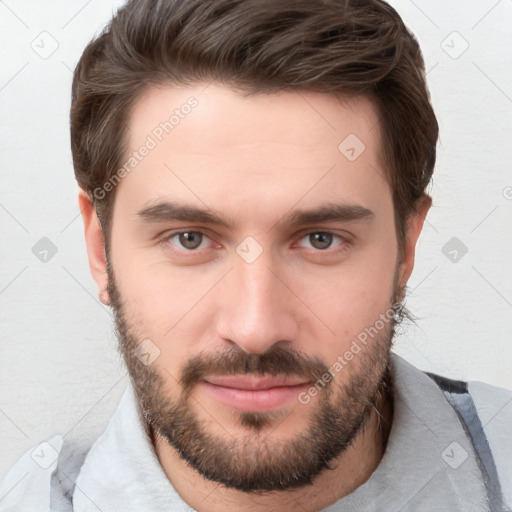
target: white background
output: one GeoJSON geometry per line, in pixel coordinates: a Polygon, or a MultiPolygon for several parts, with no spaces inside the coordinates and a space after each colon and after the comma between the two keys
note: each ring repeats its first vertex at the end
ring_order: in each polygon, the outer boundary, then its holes
{"type": "MultiPolygon", "coordinates": [[[[97,299],[97,290],[89,272],[69,148],[68,119],[72,70],[89,39],[102,28],[120,2],[94,0],[41,2],[0,0],[0,39],[3,57],[0,69],[0,160],[0,231],[0,478],[22,452],[54,434],[68,432],[78,426],[109,416],[125,386],[127,377],[116,351],[110,313],[97,299]],[[44,264],[32,253],[32,248],[42,237],[48,237],[59,251],[44,264]],[[58,44],[54,53],[43,60],[34,50],[49,51],[58,44]]],[[[441,131],[438,160],[431,192],[434,204],[419,243],[416,268],[410,282],[409,308],[418,318],[416,326],[409,326],[396,342],[396,351],[421,369],[434,371],[454,378],[483,380],[495,385],[512,388],[512,214],[512,64],[512,1],[487,0],[395,0],[391,2],[420,40],[424,53],[430,88],[441,131]],[[455,264],[441,250],[453,236],[469,249],[455,264]]]]}

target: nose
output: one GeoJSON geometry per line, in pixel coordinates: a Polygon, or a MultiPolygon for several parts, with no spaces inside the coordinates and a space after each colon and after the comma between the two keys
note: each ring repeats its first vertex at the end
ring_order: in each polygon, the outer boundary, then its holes
{"type": "Polygon", "coordinates": [[[217,335],[221,338],[237,345],[247,353],[254,354],[263,353],[276,344],[286,345],[296,339],[298,332],[298,320],[296,315],[297,301],[285,284],[287,280],[283,272],[279,272],[272,263],[271,258],[264,251],[255,262],[248,263],[235,254],[234,267],[222,285],[222,290],[219,297],[219,311],[217,319],[217,335]]]}

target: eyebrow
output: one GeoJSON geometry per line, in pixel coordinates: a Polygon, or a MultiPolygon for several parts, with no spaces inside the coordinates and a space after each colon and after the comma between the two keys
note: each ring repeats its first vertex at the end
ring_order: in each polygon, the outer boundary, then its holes
{"type": "Polygon", "coordinates": [[[163,201],[152,205],[148,206],[137,212],[137,216],[144,222],[149,223],[153,223],[171,221],[180,221],[195,222],[209,224],[221,225],[229,228],[229,223],[227,222],[210,210],[170,201],[163,201]]]}
{"type": "Polygon", "coordinates": [[[297,210],[283,216],[277,224],[281,226],[299,227],[303,225],[335,221],[342,222],[365,221],[370,220],[375,216],[372,211],[360,205],[328,203],[317,208],[309,210],[297,210]]]}
{"type": "MultiPolygon", "coordinates": [[[[372,211],[360,205],[328,203],[313,209],[293,211],[284,215],[274,226],[295,228],[309,224],[337,221],[348,222],[371,220],[375,216],[372,211]]],[[[146,207],[137,212],[136,216],[146,223],[153,223],[177,221],[193,222],[223,226],[229,229],[235,223],[229,219],[224,219],[210,210],[166,200],[146,207]]]]}

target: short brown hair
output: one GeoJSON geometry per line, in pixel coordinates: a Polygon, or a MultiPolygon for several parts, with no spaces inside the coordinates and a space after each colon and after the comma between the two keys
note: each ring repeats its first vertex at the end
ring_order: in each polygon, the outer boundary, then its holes
{"type": "Polygon", "coordinates": [[[406,216],[412,213],[430,181],[435,163],[438,126],[426,85],[424,64],[419,45],[394,9],[382,0],[131,0],[118,11],[104,31],[87,46],[74,72],[71,114],[71,144],[75,174],[80,187],[90,195],[99,217],[108,249],[114,190],[99,199],[93,192],[104,185],[122,164],[126,146],[126,128],[131,106],[148,85],[171,84],[185,85],[214,80],[248,93],[268,93],[284,90],[302,90],[344,95],[365,95],[373,100],[380,118],[383,164],[392,190],[398,239],[401,246],[405,236],[406,216]]]}

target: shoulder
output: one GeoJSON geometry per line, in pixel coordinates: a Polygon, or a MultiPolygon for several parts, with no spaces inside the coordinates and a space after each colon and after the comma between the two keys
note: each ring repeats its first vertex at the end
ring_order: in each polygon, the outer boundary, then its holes
{"type": "Polygon", "coordinates": [[[507,505],[512,508],[512,390],[499,387],[478,381],[469,381],[468,387],[493,454],[503,493],[507,505]]]}
{"type": "MultiPolygon", "coordinates": [[[[512,511],[512,390],[495,386],[479,381],[468,381],[468,389],[473,401],[479,418],[490,446],[495,463],[505,502],[512,511]]],[[[398,376],[398,382],[410,394],[411,389],[416,389],[423,392],[423,400],[417,394],[412,396],[421,404],[428,400],[426,394],[433,393],[443,395],[437,385],[424,371],[417,368],[393,352],[391,359],[395,376],[398,376]]],[[[418,409],[416,414],[422,414],[422,410],[418,409]]],[[[432,407],[429,413],[432,417],[432,407]]]]}
{"type": "Polygon", "coordinates": [[[48,512],[50,508],[50,497],[52,474],[56,468],[64,440],[62,435],[56,435],[46,441],[42,442],[26,451],[9,471],[0,483],[0,509],[4,512],[13,512],[21,510],[29,510],[33,512],[48,512]]]}
{"type": "Polygon", "coordinates": [[[71,510],[70,499],[76,479],[82,468],[88,452],[105,430],[119,402],[119,395],[125,394],[125,388],[119,388],[119,393],[112,393],[110,399],[104,402],[102,407],[88,413],[88,421],[79,424],[65,435],[58,434],[29,449],[23,454],[0,482],[0,512],[17,512],[21,510],[33,512],[49,512],[51,499],[52,505],[56,505],[58,510],[71,510]]]}
{"type": "Polygon", "coordinates": [[[57,435],[29,449],[22,455],[0,483],[0,512],[17,512],[22,509],[32,512],[49,512],[50,506],[57,507],[60,512],[72,510],[71,497],[73,493],[76,479],[81,471],[83,464],[93,442],[89,439],[67,438],[61,435],[57,435]]]}

